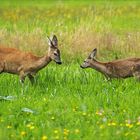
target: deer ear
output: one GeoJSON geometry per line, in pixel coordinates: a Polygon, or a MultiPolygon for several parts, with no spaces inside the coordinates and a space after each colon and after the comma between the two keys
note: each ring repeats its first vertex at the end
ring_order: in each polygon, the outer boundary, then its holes
{"type": "Polygon", "coordinates": [[[51,48],[53,45],[51,39],[47,36],[48,40],[48,44],[51,48]]]}
{"type": "Polygon", "coordinates": [[[58,40],[55,34],[54,36],[53,34],[52,43],[56,48],[58,45],[58,40]]]}
{"type": "Polygon", "coordinates": [[[91,53],[88,58],[90,59],[94,59],[96,55],[97,51],[97,48],[95,48],[91,53]]]}

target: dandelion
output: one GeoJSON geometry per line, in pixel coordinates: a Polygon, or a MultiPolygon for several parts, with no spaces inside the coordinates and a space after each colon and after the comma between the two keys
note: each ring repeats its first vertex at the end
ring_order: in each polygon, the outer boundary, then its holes
{"type": "Polygon", "coordinates": [[[116,123],[114,122],[112,122],[112,126],[116,126],[116,123]]]}
{"type": "Polygon", "coordinates": [[[140,125],[140,121],[139,120],[136,124],[136,125],[140,125]]]}
{"type": "Polygon", "coordinates": [[[114,122],[110,122],[109,124],[108,122],[108,126],[114,126],[118,125],[114,122]]]}
{"type": "Polygon", "coordinates": [[[75,108],[72,109],[74,113],[75,111],[76,113],[76,109],[75,108]]]}
{"type": "Polygon", "coordinates": [[[31,126],[31,124],[27,124],[26,127],[30,128],[31,126]]]}
{"type": "Polygon", "coordinates": [[[36,127],[32,126],[31,125],[30,130],[32,130],[36,127]]]}
{"type": "Polygon", "coordinates": [[[106,127],[104,125],[100,125],[100,129],[102,129],[106,127]]]}
{"type": "Polygon", "coordinates": [[[47,140],[48,139],[47,136],[43,135],[45,136],[42,136],[41,140],[47,140]]]}
{"type": "Polygon", "coordinates": [[[124,108],[123,110],[124,114],[126,111],[124,108]]]}
{"type": "Polygon", "coordinates": [[[83,112],[82,115],[85,116],[88,114],[85,112],[83,112]]]}
{"type": "Polygon", "coordinates": [[[80,130],[79,129],[75,129],[75,134],[81,133],[80,132],[80,130]]]}
{"type": "Polygon", "coordinates": [[[20,136],[25,136],[26,134],[25,130],[24,132],[23,130],[20,134],[22,135],[20,136]]]}
{"type": "Polygon", "coordinates": [[[59,136],[55,136],[55,139],[58,140],[59,138],[59,136]]]}
{"type": "Polygon", "coordinates": [[[44,102],[47,102],[47,98],[45,96],[43,99],[44,102]]]}
{"type": "Polygon", "coordinates": [[[4,122],[4,118],[3,120],[1,117],[0,122],[4,122]]]}
{"type": "Polygon", "coordinates": [[[63,131],[64,135],[68,136],[67,135],[69,134],[69,130],[65,129],[64,128],[64,133],[63,131]]]}
{"type": "Polygon", "coordinates": [[[126,127],[131,128],[133,127],[133,124],[126,123],[126,127]]]}
{"type": "Polygon", "coordinates": [[[9,129],[13,127],[10,125],[7,126],[8,130],[9,129]]]}
{"type": "Polygon", "coordinates": [[[73,112],[75,112],[79,109],[78,108],[77,106],[73,108],[73,112]]]}
{"type": "Polygon", "coordinates": [[[54,133],[57,134],[58,134],[58,130],[54,130],[54,133]]]}
{"type": "Polygon", "coordinates": [[[12,138],[15,136],[12,134],[9,136],[12,138]]]}
{"type": "Polygon", "coordinates": [[[96,113],[95,114],[99,116],[103,116],[103,112],[105,111],[101,110],[100,111],[96,111],[96,113]]]}
{"type": "Polygon", "coordinates": [[[55,117],[53,116],[52,115],[51,120],[55,120],[55,117]]]}

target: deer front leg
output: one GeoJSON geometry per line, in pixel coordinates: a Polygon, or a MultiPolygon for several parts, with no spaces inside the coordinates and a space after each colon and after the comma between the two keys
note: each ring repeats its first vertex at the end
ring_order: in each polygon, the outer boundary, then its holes
{"type": "Polygon", "coordinates": [[[23,84],[25,80],[26,76],[27,75],[23,72],[25,71],[21,71],[19,75],[20,79],[20,82],[23,84]]]}
{"type": "Polygon", "coordinates": [[[28,77],[32,85],[35,81],[34,78],[34,76],[30,74],[29,75],[28,73],[28,77]]]}

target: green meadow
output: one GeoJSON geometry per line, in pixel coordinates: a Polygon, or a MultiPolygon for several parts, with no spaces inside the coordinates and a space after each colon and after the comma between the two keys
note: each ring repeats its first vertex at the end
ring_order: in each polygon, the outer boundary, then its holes
{"type": "Polygon", "coordinates": [[[134,57],[140,57],[140,1],[114,1],[99,1],[69,0],[65,1],[57,0],[49,0],[45,1],[33,0],[26,0],[22,1],[16,0],[5,0],[0,2],[0,42],[1,46],[14,47],[24,51],[31,52],[36,55],[41,56],[47,54],[48,46],[47,36],[55,34],[58,38],[59,47],[63,64],[59,65],[52,62],[45,68],[38,72],[34,86],[26,78],[24,85],[20,84],[18,76],[8,74],[4,73],[0,75],[0,140],[95,140],[140,140],[140,82],[134,78],[122,79],[114,79],[108,82],[103,75],[92,69],[81,69],[80,65],[94,48],[98,48],[97,59],[104,62],[121,58],[134,57]]]}

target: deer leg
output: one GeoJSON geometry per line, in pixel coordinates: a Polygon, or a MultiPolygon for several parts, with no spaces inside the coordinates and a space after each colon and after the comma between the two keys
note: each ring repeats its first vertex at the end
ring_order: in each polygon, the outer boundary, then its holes
{"type": "Polygon", "coordinates": [[[0,75],[3,71],[3,68],[1,66],[0,69],[0,75]]]}
{"type": "Polygon", "coordinates": [[[140,72],[139,71],[135,71],[133,74],[134,78],[135,76],[137,80],[140,81],[140,72]]]}
{"type": "Polygon", "coordinates": [[[111,81],[112,79],[112,78],[105,74],[104,77],[105,75],[105,81],[111,81]]]}
{"type": "Polygon", "coordinates": [[[29,75],[28,73],[28,77],[32,85],[35,81],[34,78],[34,76],[30,74],[29,75]]]}
{"type": "Polygon", "coordinates": [[[26,76],[24,72],[25,71],[21,71],[19,77],[20,75],[20,82],[23,84],[25,80],[26,76]]]}
{"type": "Polygon", "coordinates": [[[4,65],[0,63],[0,75],[2,73],[4,69],[4,65]]]}

